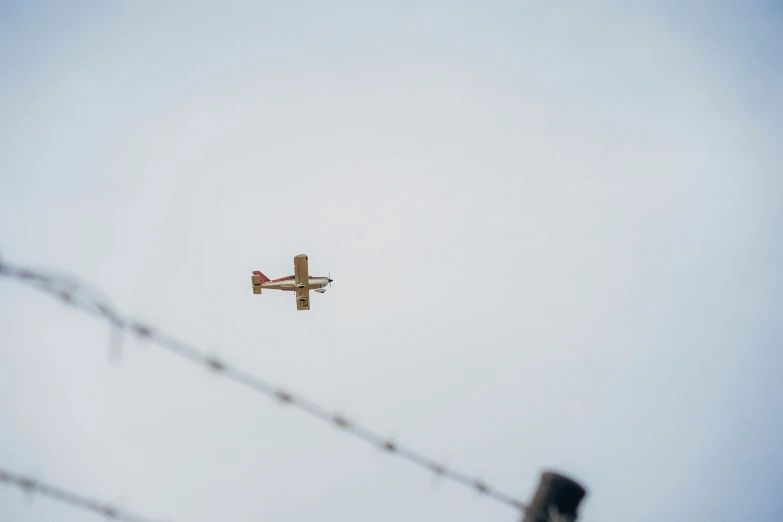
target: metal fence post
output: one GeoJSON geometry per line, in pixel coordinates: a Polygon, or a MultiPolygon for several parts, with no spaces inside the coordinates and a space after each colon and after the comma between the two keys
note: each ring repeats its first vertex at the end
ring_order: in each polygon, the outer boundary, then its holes
{"type": "Polygon", "coordinates": [[[546,471],[542,473],[538,487],[526,511],[522,522],[575,522],[578,517],[578,507],[586,495],[586,489],[574,480],[561,474],[551,471],[546,471]]]}

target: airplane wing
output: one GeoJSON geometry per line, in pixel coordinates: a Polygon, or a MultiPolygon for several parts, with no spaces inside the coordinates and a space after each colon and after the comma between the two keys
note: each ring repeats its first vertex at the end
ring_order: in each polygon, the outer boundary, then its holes
{"type": "Polygon", "coordinates": [[[309,289],[305,288],[306,289],[297,289],[296,292],[297,310],[310,310],[310,304],[309,289]]]}
{"type": "Polygon", "coordinates": [[[306,254],[301,254],[294,257],[295,281],[295,285],[309,285],[308,258],[306,254]]]}

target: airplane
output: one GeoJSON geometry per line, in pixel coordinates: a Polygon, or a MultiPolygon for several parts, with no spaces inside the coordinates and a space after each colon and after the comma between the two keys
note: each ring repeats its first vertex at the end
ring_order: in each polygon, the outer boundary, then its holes
{"type": "Polygon", "coordinates": [[[254,294],[261,294],[263,289],[273,290],[296,291],[296,296],[297,310],[310,310],[310,300],[309,291],[312,290],[319,293],[325,293],[327,284],[331,286],[332,279],[328,275],[327,277],[319,276],[317,277],[309,276],[308,271],[308,257],[305,253],[294,256],[294,267],[295,275],[286,276],[277,279],[271,280],[260,271],[253,271],[251,275],[253,291],[254,294]]]}

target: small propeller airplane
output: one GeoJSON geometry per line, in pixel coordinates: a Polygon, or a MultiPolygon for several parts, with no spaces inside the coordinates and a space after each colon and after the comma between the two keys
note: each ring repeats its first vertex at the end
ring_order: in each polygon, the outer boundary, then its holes
{"type": "Polygon", "coordinates": [[[252,271],[252,277],[253,294],[261,294],[263,289],[273,290],[296,291],[296,296],[297,310],[310,310],[310,300],[309,293],[311,289],[319,293],[325,293],[327,284],[331,287],[332,280],[329,276],[325,277],[321,276],[315,277],[308,275],[308,258],[306,254],[301,254],[294,257],[294,268],[295,274],[272,280],[259,271],[252,271]]]}

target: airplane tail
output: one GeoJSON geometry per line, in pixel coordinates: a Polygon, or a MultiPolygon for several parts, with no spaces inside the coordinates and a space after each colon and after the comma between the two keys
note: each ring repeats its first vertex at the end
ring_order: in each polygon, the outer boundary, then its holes
{"type": "Polygon", "coordinates": [[[263,272],[257,271],[253,271],[252,276],[253,294],[262,294],[262,284],[271,280],[262,273],[263,272]]]}
{"type": "Polygon", "coordinates": [[[261,272],[259,271],[253,271],[252,274],[252,279],[253,285],[259,285],[266,282],[270,281],[270,279],[261,272]]]}

